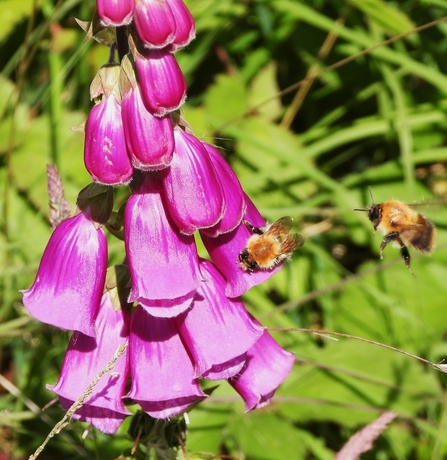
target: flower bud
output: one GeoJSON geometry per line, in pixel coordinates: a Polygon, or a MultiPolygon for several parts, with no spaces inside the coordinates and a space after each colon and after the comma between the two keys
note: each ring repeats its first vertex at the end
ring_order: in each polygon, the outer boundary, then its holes
{"type": "Polygon", "coordinates": [[[179,108],[184,102],[186,98],[186,82],[182,72],[173,55],[164,49],[162,50],[147,50],[142,53],[135,53],[135,61],[138,75],[141,87],[142,97],[146,108],[155,116],[161,117],[179,108]]]}
{"type": "Polygon", "coordinates": [[[195,27],[194,20],[189,10],[182,0],[166,0],[173,14],[175,22],[175,37],[170,49],[174,52],[188,45],[195,37],[195,27]]]}
{"type": "Polygon", "coordinates": [[[164,0],[136,0],[134,19],[137,31],[146,48],[163,48],[172,43],[174,40],[176,28],[176,23],[168,3],[164,0]]]}
{"type": "Polygon", "coordinates": [[[166,167],[171,163],[174,147],[174,137],[172,125],[169,116],[161,117],[156,117],[149,112],[144,105],[141,95],[140,87],[137,85],[129,90],[122,100],[122,115],[127,151],[130,156],[134,168],[142,170],[158,170],[166,167]]]}
{"type": "Polygon", "coordinates": [[[109,97],[103,96],[102,100],[92,108],[85,126],[85,135],[84,158],[85,165],[93,180],[102,184],[109,185],[116,185],[127,184],[130,180],[132,176],[133,170],[130,160],[127,154],[123,126],[121,116],[121,107],[112,93],[109,97]]]}
{"type": "Polygon", "coordinates": [[[96,0],[98,14],[103,25],[116,27],[129,24],[132,20],[134,9],[135,0],[96,0]]]}

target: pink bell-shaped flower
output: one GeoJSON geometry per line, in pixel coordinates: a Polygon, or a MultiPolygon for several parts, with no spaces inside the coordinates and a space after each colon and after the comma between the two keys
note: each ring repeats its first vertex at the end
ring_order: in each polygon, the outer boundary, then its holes
{"type": "Polygon", "coordinates": [[[122,115],[127,151],[130,156],[134,168],[142,170],[157,170],[162,169],[168,166],[172,159],[174,148],[174,138],[172,125],[169,116],[161,117],[156,117],[149,112],[144,105],[141,95],[140,87],[137,85],[129,90],[122,100],[122,115]]]}
{"type": "Polygon", "coordinates": [[[146,47],[151,48],[163,48],[170,44],[174,41],[176,28],[176,23],[167,0],[136,0],[134,19],[138,35],[146,47]]]}
{"type": "Polygon", "coordinates": [[[184,131],[177,126],[174,130],[175,144],[175,153],[170,167],[161,171],[164,192],[168,210],[174,221],[182,233],[191,234],[198,229],[211,227],[215,225],[223,218],[226,207],[223,188],[218,174],[205,148],[199,140],[184,131]]]}
{"type": "Polygon", "coordinates": [[[192,307],[186,312],[177,318],[181,336],[191,355],[194,363],[195,377],[203,376],[211,380],[227,379],[237,374],[245,364],[245,354],[263,334],[264,328],[252,320],[241,301],[228,299],[225,295],[226,282],[210,261],[201,260],[200,264],[202,280],[192,307]]]}
{"type": "Polygon", "coordinates": [[[116,27],[129,24],[132,20],[134,12],[135,0],[96,0],[98,14],[103,25],[116,27]]]}
{"type": "Polygon", "coordinates": [[[184,102],[186,98],[186,82],[182,72],[173,55],[165,49],[159,50],[148,50],[134,53],[135,61],[144,103],[147,109],[156,116],[161,117],[179,108],[184,102]]]}
{"type": "Polygon", "coordinates": [[[235,377],[229,380],[229,382],[243,398],[245,402],[245,411],[247,412],[253,409],[262,407],[269,404],[277,388],[285,379],[292,369],[294,362],[294,355],[282,349],[266,330],[263,335],[247,353],[246,364],[245,368],[235,377]]]}
{"type": "Polygon", "coordinates": [[[171,317],[179,314],[190,306],[198,286],[198,257],[194,237],[181,234],[168,216],[159,190],[160,184],[156,178],[146,173],[139,188],[129,199],[126,206],[124,222],[124,233],[127,258],[132,281],[132,291],[129,301],[137,301],[152,314],[156,316],[171,317]]]}
{"type": "MultiPolygon", "coordinates": [[[[59,380],[55,385],[47,385],[48,389],[58,394],[62,406],[67,410],[73,403],[89,386],[112,359],[120,346],[124,345],[128,339],[130,320],[129,315],[123,311],[115,312],[108,291],[103,296],[96,323],[97,334],[96,338],[89,337],[79,332],[75,332],[72,336],[66,353],[59,380]]],[[[131,414],[122,403],[129,372],[129,354],[128,349],[116,361],[111,372],[106,373],[93,388],[92,394],[80,409],[75,412],[73,418],[82,421],[90,422],[99,430],[105,433],[114,433],[126,417],[131,414]]]]}
{"type": "Polygon", "coordinates": [[[193,365],[180,337],[175,318],[157,318],[150,315],[139,305],[132,314],[130,340],[130,352],[132,379],[132,386],[127,397],[131,398],[141,406],[151,417],[164,419],[184,412],[191,403],[205,398],[206,396],[200,389],[198,382],[194,377],[193,365]]]}
{"type": "Polygon", "coordinates": [[[61,223],[53,232],[42,257],[36,278],[31,288],[23,292],[23,303],[32,316],[40,321],[60,328],[79,331],[91,337],[95,336],[94,322],[100,303],[101,297],[104,287],[107,264],[107,242],[102,228],[97,228],[90,218],[90,213],[87,209],[61,223]]]}
{"type": "MultiPolygon", "coordinates": [[[[252,272],[244,271],[240,266],[238,258],[240,253],[246,246],[247,240],[252,234],[245,224],[241,223],[236,229],[231,232],[215,237],[210,237],[201,231],[201,237],[204,244],[214,263],[227,281],[226,295],[231,298],[240,296],[253,286],[260,284],[268,279],[280,269],[280,265],[270,270],[260,270],[252,272]]],[[[245,196],[247,208],[244,219],[257,228],[265,226],[265,222],[259,212],[249,198],[245,196]]]]}

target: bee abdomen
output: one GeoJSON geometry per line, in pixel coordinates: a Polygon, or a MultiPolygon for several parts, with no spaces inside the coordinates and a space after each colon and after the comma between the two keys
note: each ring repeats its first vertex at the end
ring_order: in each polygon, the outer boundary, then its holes
{"type": "Polygon", "coordinates": [[[433,248],[435,243],[436,235],[436,230],[432,223],[426,219],[422,216],[419,217],[424,221],[419,223],[424,227],[419,231],[413,233],[411,239],[408,239],[408,243],[413,247],[419,251],[429,253],[433,248]]]}

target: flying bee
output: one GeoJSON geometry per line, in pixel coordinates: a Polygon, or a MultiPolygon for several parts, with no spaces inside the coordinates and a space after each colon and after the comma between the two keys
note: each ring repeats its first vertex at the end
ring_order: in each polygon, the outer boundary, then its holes
{"type": "Polygon", "coordinates": [[[241,251],[238,258],[241,267],[244,271],[251,272],[259,270],[269,270],[292,257],[292,253],[303,245],[305,240],[302,235],[289,233],[292,227],[292,217],[286,216],[273,223],[260,228],[256,228],[248,222],[244,220],[244,224],[248,227],[252,234],[247,241],[246,248],[241,251]]]}
{"type": "Polygon", "coordinates": [[[404,260],[406,266],[412,275],[415,276],[410,267],[410,256],[407,245],[417,250],[427,254],[431,252],[435,246],[436,234],[436,227],[426,218],[407,205],[398,200],[393,199],[380,204],[375,204],[370,190],[372,205],[365,209],[354,209],[357,211],[366,211],[370,220],[374,226],[374,230],[379,230],[384,236],[380,248],[380,257],[383,261],[383,251],[387,244],[391,242],[393,246],[400,249],[400,253],[404,260]]]}

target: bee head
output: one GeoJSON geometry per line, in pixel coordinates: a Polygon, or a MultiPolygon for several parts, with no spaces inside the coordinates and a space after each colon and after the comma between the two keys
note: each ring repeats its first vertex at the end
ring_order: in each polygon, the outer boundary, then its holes
{"type": "Polygon", "coordinates": [[[252,272],[259,268],[258,264],[251,258],[248,249],[243,249],[245,250],[241,251],[238,257],[240,263],[241,269],[242,267],[245,271],[252,272]]]}
{"type": "Polygon", "coordinates": [[[369,192],[371,197],[371,204],[369,207],[365,208],[356,208],[353,210],[358,211],[363,211],[368,212],[368,217],[371,222],[373,222],[375,229],[379,225],[382,215],[382,208],[380,204],[375,204],[372,193],[371,188],[369,188],[369,192]]]}

